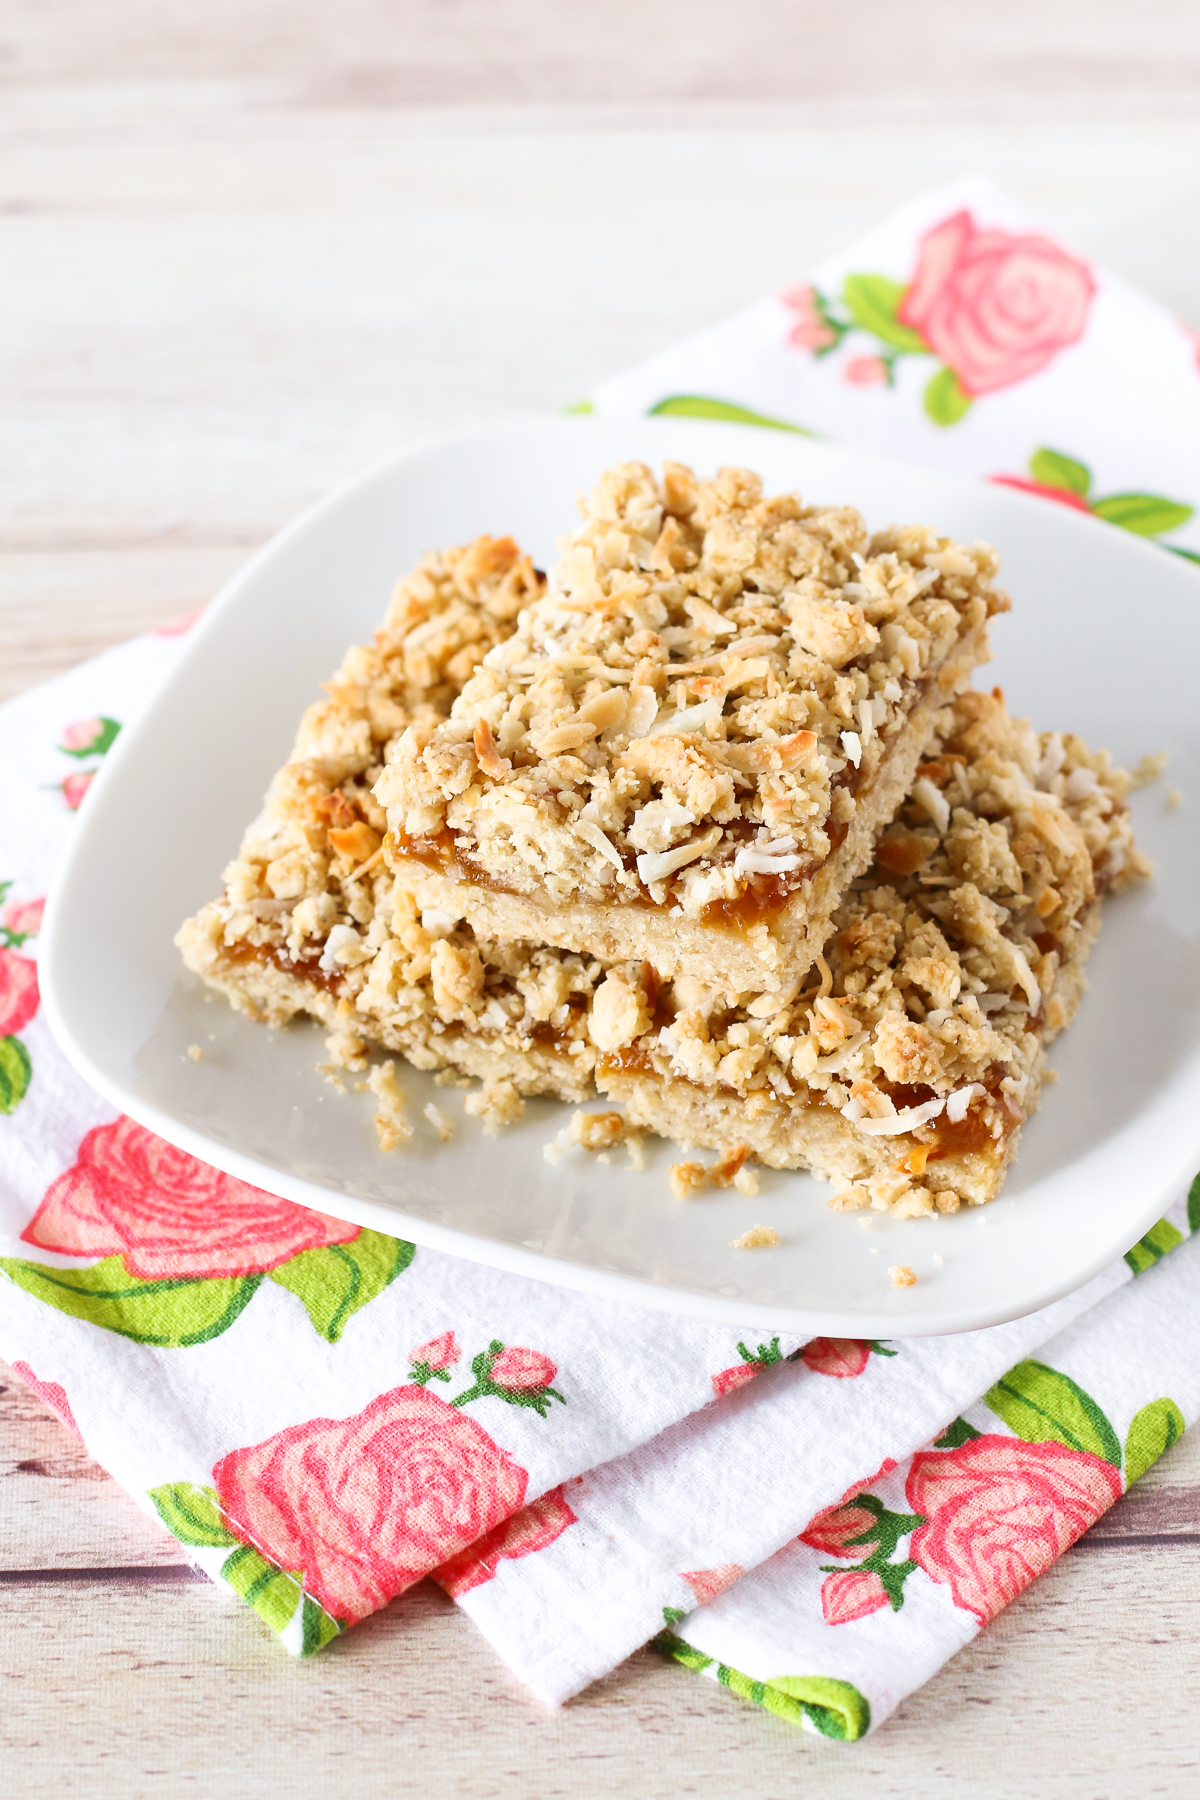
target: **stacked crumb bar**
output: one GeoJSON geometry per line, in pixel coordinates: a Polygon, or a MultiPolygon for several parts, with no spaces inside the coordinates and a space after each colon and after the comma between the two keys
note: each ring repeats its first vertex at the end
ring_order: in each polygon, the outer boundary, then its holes
{"type": "Polygon", "coordinates": [[[186,963],[243,1009],[277,1023],[302,1010],[326,1022],[335,1058],[358,1067],[369,1042],[486,1084],[470,1109],[504,1122],[534,1093],[577,1102],[598,1091],[621,1103],[632,1125],[716,1151],[730,1169],[748,1157],[838,1178],[837,1204],[919,1214],[992,1199],[1040,1094],[1045,1047],[1074,1014],[1104,892],[1142,871],[1123,802],[1129,779],[1076,738],[1037,734],[967,682],[988,653],[987,619],[1006,607],[990,548],[959,546],[922,525],[869,533],[856,511],[764,495],[755,475],[730,468],[703,482],[685,467],[627,464],[602,477],[548,581],[507,538],[427,557],[400,586],[373,647],[352,649],[301,732],[216,900],[181,928],[186,963]]]}

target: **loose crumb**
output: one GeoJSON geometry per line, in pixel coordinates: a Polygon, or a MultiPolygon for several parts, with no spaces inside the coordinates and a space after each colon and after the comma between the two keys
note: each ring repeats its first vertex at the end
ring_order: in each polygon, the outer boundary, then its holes
{"type": "Polygon", "coordinates": [[[778,1232],[770,1226],[756,1225],[731,1242],[731,1247],[737,1249],[746,1249],[778,1246],[781,1241],[778,1232]]]}
{"type": "Polygon", "coordinates": [[[486,1135],[496,1135],[501,1128],[516,1123],[523,1115],[525,1103],[514,1083],[504,1078],[486,1082],[479,1091],[466,1096],[464,1106],[468,1115],[481,1118],[486,1135]]]}
{"type": "Polygon", "coordinates": [[[899,1288],[908,1288],[917,1284],[917,1276],[911,1267],[907,1265],[895,1265],[888,1268],[888,1275],[893,1286],[899,1288]]]}
{"type": "MultiPolygon", "coordinates": [[[[347,1089],[340,1076],[338,1068],[333,1062],[328,1063],[319,1063],[314,1066],[316,1071],[322,1075],[327,1083],[340,1093],[346,1093],[347,1089]]],[[[361,1082],[356,1085],[360,1088],[364,1088],[369,1084],[361,1082]]]]}
{"type": "Polygon", "coordinates": [[[749,1153],[748,1146],[738,1143],[728,1151],[710,1168],[710,1179],[723,1188],[735,1183],[749,1153]]]}
{"type": "Polygon", "coordinates": [[[447,1067],[437,1072],[433,1078],[433,1084],[437,1087],[454,1087],[461,1090],[468,1089],[471,1085],[471,1078],[452,1067],[447,1067]]]}
{"type": "Polygon", "coordinates": [[[344,1069],[359,1073],[368,1067],[367,1045],[354,1031],[338,1026],[327,1034],[325,1042],[331,1065],[318,1065],[328,1074],[330,1066],[334,1069],[344,1069]]]}
{"type": "Polygon", "coordinates": [[[187,1057],[194,1062],[198,1062],[204,1059],[204,1051],[200,1045],[194,1043],[188,1046],[186,1053],[187,1057]]]}
{"type": "Polygon", "coordinates": [[[1168,764],[1168,753],[1164,751],[1144,755],[1132,771],[1130,785],[1133,791],[1149,785],[1161,777],[1168,764]]]}
{"type": "Polygon", "coordinates": [[[693,1198],[709,1185],[709,1171],[703,1163],[692,1161],[686,1161],[671,1165],[668,1172],[671,1191],[676,1199],[685,1200],[693,1198]]]}
{"type": "Polygon", "coordinates": [[[693,1160],[673,1164],[668,1171],[673,1194],[679,1199],[690,1199],[710,1185],[726,1188],[733,1186],[744,1195],[752,1196],[758,1193],[758,1180],[753,1171],[744,1167],[750,1153],[747,1145],[736,1144],[709,1167],[693,1160]]]}
{"type": "Polygon", "coordinates": [[[635,1172],[644,1172],[646,1165],[643,1146],[644,1140],[640,1134],[626,1130],[625,1145],[628,1157],[628,1168],[635,1172]]]}
{"type": "Polygon", "coordinates": [[[423,1109],[423,1116],[433,1127],[442,1143],[448,1142],[452,1136],[454,1128],[454,1121],[434,1103],[430,1102],[423,1109]]]}
{"type": "Polygon", "coordinates": [[[1174,811],[1183,803],[1183,795],[1180,789],[1172,789],[1167,793],[1165,802],[1167,811],[1174,811]]]}
{"type": "Polygon", "coordinates": [[[374,1118],[380,1149],[386,1152],[395,1149],[410,1141],[413,1135],[412,1127],[405,1117],[405,1094],[395,1076],[395,1063],[390,1059],[370,1069],[365,1084],[380,1102],[374,1118]]]}
{"type": "Polygon", "coordinates": [[[581,1110],[574,1113],[571,1127],[575,1140],[587,1151],[605,1151],[620,1143],[624,1137],[625,1121],[619,1113],[612,1111],[596,1113],[586,1113],[581,1110]]]}

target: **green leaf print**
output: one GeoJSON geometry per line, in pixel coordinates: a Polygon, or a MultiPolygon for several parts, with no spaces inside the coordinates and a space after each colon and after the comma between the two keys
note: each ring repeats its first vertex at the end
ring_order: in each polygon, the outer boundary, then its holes
{"type": "Polygon", "coordinates": [[[309,1596],[305,1595],[303,1600],[302,1625],[303,1632],[301,1654],[307,1656],[317,1651],[341,1633],[345,1627],[309,1596]]]}
{"type": "Polygon", "coordinates": [[[1127,1489],[1184,1433],[1185,1422],[1179,1407],[1170,1398],[1162,1397],[1143,1407],[1132,1420],[1126,1440],[1125,1453],[1125,1480],[1127,1489]]]}
{"type": "Polygon", "coordinates": [[[928,354],[929,347],[920,333],[900,321],[897,315],[908,285],[878,274],[851,274],[845,278],[842,293],[843,302],[857,324],[894,349],[907,353],[928,354]]]}
{"type": "Polygon", "coordinates": [[[248,1545],[239,1544],[221,1566],[220,1574],[240,1597],[277,1633],[283,1631],[295,1614],[302,1597],[302,1572],[285,1572],[248,1545]]]}
{"type": "Polygon", "coordinates": [[[1193,516],[1194,508],[1157,495],[1138,493],[1110,494],[1094,502],[1091,509],[1096,516],[1136,534],[1151,537],[1166,533],[1185,525],[1193,516]]]}
{"type": "Polygon", "coordinates": [[[18,1259],[0,1258],[0,1269],[20,1287],[57,1310],[145,1344],[179,1348],[208,1341],[229,1329],[251,1298],[263,1277],[259,1275],[231,1278],[142,1280],[128,1274],[120,1256],[113,1256],[82,1269],[66,1269],[18,1259]]]}
{"type": "Polygon", "coordinates": [[[953,370],[943,367],[934,374],[926,386],[923,398],[924,410],[933,423],[939,426],[948,427],[960,421],[970,409],[973,401],[963,390],[953,370]]]}
{"type": "Polygon", "coordinates": [[[1143,1273],[1183,1241],[1183,1234],[1165,1218],[1159,1220],[1125,1255],[1125,1260],[1136,1275],[1143,1273]]]}
{"type": "Polygon", "coordinates": [[[1020,1362],[984,1395],[984,1402],[1023,1441],[1035,1444],[1053,1440],[1071,1449],[1092,1453],[1120,1470],[1122,1458],[1120,1444],[1109,1421],[1095,1401],[1068,1376],[1031,1359],[1020,1362]]]}
{"type": "Polygon", "coordinates": [[[349,1243],[305,1250],[268,1274],[269,1279],[297,1296],[304,1306],[316,1331],[332,1344],[338,1341],[349,1318],[381,1293],[413,1260],[415,1245],[365,1228],[349,1243]]]}
{"type": "Polygon", "coordinates": [[[649,1645],[652,1650],[698,1673],[712,1671],[717,1681],[733,1693],[796,1725],[810,1725],[823,1735],[845,1743],[859,1740],[870,1729],[871,1709],[866,1697],[850,1683],[823,1676],[775,1676],[766,1681],[754,1680],[700,1652],[671,1632],[663,1632],[649,1645]]]}
{"type": "Polygon", "coordinates": [[[1091,473],[1086,464],[1045,446],[1036,450],[1029,460],[1029,471],[1034,480],[1045,486],[1073,493],[1086,500],[1091,486],[1091,473]]]}
{"type": "Polygon", "coordinates": [[[941,1449],[954,1449],[983,1435],[960,1415],[954,1419],[934,1442],[934,1447],[941,1449]]]}
{"type": "Polygon", "coordinates": [[[678,416],[747,424],[813,437],[818,434],[792,423],[758,413],[732,403],[708,397],[687,395],[678,395],[665,398],[649,409],[650,416],[678,416]]]}
{"type": "Polygon", "coordinates": [[[215,1489],[182,1482],[162,1485],[148,1492],[164,1525],[181,1543],[194,1547],[232,1548],[241,1541],[224,1525],[215,1489]]]}
{"type": "Polygon", "coordinates": [[[764,1692],[761,1704],[779,1716],[799,1722],[801,1714],[824,1735],[841,1741],[852,1742],[864,1737],[870,1726],[870,1706],[865,1696],[850,1683],[822,1676],[776,1676],[763,1684],[764,1692]]]}
{"type": "Polygon", "coordinates": [[[14,1036],[0,1037],[0,1114],[12,1114],[28,1089],[32,1075],[32,1066],[28,1052],[20,1039],[14,1036]]]}
{"type": "Polygon", "coordinates": [[[1194,1234],[1200,1234],[1200,1172],[1192,1181],[1189,1191],[1187,1209],[1189,1231],[1194,1234]]]}

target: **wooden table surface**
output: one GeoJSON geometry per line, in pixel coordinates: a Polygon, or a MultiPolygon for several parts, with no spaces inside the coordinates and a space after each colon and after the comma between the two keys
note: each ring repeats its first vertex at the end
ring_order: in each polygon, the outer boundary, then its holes
{"type": "MultiPolygon", "coordinates": [[[[0,698],[202,602],[272,530],[337,479],[417,434],[521,411],[556,409],[640,356],[785,281],[925,184],[982,167],[1200,328],[1200,8],[1176,1],[1010,0],[1000,9],[940,0],[855,0],[837,10],[779,0],[616,0],[570,11],[549,1],[212,0],[202,9],[154,0],[6,0],[0,11],[0,698]]],[[[0,1758],[12,1794],[545,1796],[804,1795],[1104,1797],[1200,1792],[1200,1440],[1192,1432],[1070,1553],[866,1744],[847,1749],[808,1737],[645,1652],[553,1718],[532,1705],[441,1592],[424,1585],[308,1664],[292,1664],[253,1616],[212,1589],[16,1381],[0,1370],[0,1758]]]]}

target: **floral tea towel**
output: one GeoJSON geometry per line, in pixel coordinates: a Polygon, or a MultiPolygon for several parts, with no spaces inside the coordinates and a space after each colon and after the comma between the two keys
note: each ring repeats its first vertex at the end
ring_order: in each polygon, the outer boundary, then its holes
{"type": "Polygon", "coordinates": [[[596,388],[588,409],[612,418],[657,414],[723,418],[826,436],[849,446],[1001,482],[1089,513],[1200,563],[1200,337],[1152,299],[1050,236],[1012,197],[982,181],[968,180],[923,195],[784,294],[769,297],[596,388]]]}

